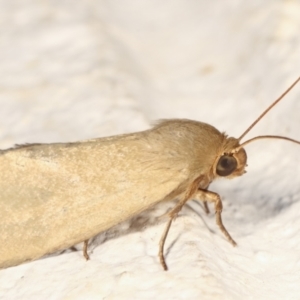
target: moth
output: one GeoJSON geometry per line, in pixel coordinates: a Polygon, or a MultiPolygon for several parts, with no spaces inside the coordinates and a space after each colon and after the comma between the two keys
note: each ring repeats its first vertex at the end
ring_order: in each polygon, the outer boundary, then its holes
{"type": "Polygon", "coordinates": [[[177,200],[176,205],[168,213],[169,218],[159,244],[159,258],[164,270],[168,270],[164,255],[164,246],[171,224],[187,201],[191,199],[203,201],[207,209],[207,202],[214,203],[216,222],[221,231],[233,246],[237,245],[222,223],[222,202],[220,196],[208,189],[211,182],[218,177],[233,178],[244,175],[247,159],[244,146],[258,139],[270,138],[283,139],[300,144],[300,142],[286,137],[278,136],[258,136],[242,143],[244,137],[263,116],[287,94],[299,82],[300,77],[238,138],[229,137],[212,126],[201,122],[182,119],[165,120],[157,124],[154,128],[140,132],[71,143],[37,144],[30,144],[0,151],[0,268],[6,268],[39,258],[47,254],[84,242],[84,256],[88,258],[87,243],[89,239],[119,223],[132,217],[162,201],[177,200]]]}

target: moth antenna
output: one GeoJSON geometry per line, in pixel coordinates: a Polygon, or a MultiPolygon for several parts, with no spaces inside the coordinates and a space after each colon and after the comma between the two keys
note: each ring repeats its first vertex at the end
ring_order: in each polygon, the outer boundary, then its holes
{"type": "MultiPolygon", "coordinates": [[[[246,130],[238,139],[239,141],[255,126],[270,110],[281,100],[282,100],[287,93],[300,81],[300,77],[298,77],[296,81],[277,99],[256,119],[246,130]]],[[[280,137],[276,137],[279,138],[283,139],[287,139],[289,138],[280,137]]],[[[267,138],[271,138],[271,136],[264,136],[267,138]]],[[[247,142],[247,143],[255,139],[255,138],[248,141],[247,142]]],[[[272,136],[272,138],[275,138],[275,136],[272,136]]],[[[261,137],[256,137],[259,138],[263,138],[261,137]]],[[[292,141],[295,141],[293,140],[289,139],[292,141]]],[[[245,144],[246,143],[242,144],[245,145],[245,144]]]]}
{"type": "Polygon", "coordinates": [[[256,140],[261,139],[280,139],[285,140],[298,144],[300,144],[300,141],[295,140],[284,136],[268,135],[263,135],[265,136],[257,136],[248,140],[244,142],[234,149],[235,152],[237,152],[246,145],[256,140]]]}

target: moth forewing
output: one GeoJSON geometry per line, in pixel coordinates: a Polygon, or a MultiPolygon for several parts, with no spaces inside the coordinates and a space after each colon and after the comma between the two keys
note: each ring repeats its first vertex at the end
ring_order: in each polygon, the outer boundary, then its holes
{"type": "MultiPolygon", "coordinates": [[[[189,185],[198,175],[195,170],[201,170],[209,162],[198,157],[198,152],[193,147],[192,141],[197,134],[196,128],[201,128],[202,123],[191,121],[174,120],[159,124],[154,129],[138,133],[98,139],[77,143],[28,145],[2,151],[0,155],[0,243],[0,267],[7,267],[38,258],[46,254],[69,247],[85,240],[131,217],[165,199],[175,198],[186,190],[189,185]],[[190,159],[186,159],[186,154],[190,155],[190,159]]],[[[214,129],[215,139],[211,141],[215,144],[220,133],[214,129]]],[[[205,147],[201,139],[195,142],[198,147],[205,147]]]]}

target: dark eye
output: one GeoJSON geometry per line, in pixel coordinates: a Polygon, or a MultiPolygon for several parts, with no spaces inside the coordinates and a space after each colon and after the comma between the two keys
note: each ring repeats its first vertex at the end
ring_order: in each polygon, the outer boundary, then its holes
{"type": "Polygon", "coordinates": [[[237,163],[236,159],[232,156],[226,155],[222,155],[224,156],[221,156],[218,162],[216,171],[219,176],[227,176],[231,174],[236,168],[237,167],[237,163]]]}

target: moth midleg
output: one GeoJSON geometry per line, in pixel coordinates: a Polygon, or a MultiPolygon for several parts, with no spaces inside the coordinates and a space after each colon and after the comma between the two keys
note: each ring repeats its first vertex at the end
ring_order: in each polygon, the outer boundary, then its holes
{"type": "Polygon", "coordinates": [[[84,241],[83,250],[83,255],[87,261],[88,260],[90,259],[90,258],[87,252],[88,248],[88,245],[89,239],[88,239],[84,241]]]}
{"type": "Polygon", "coordinates": [[[198,189],[198,190],[192,198],[199,201],[212,202],[216,205],[215,206],[216,222],[219,227],[221,231],[232,245],[234,246],[238,245],[236,243],[230,235],[223,224],[221,216],[223,205],[222,207],[222,202],[220,196],[216,193],[210,191],[198,189]]]}

